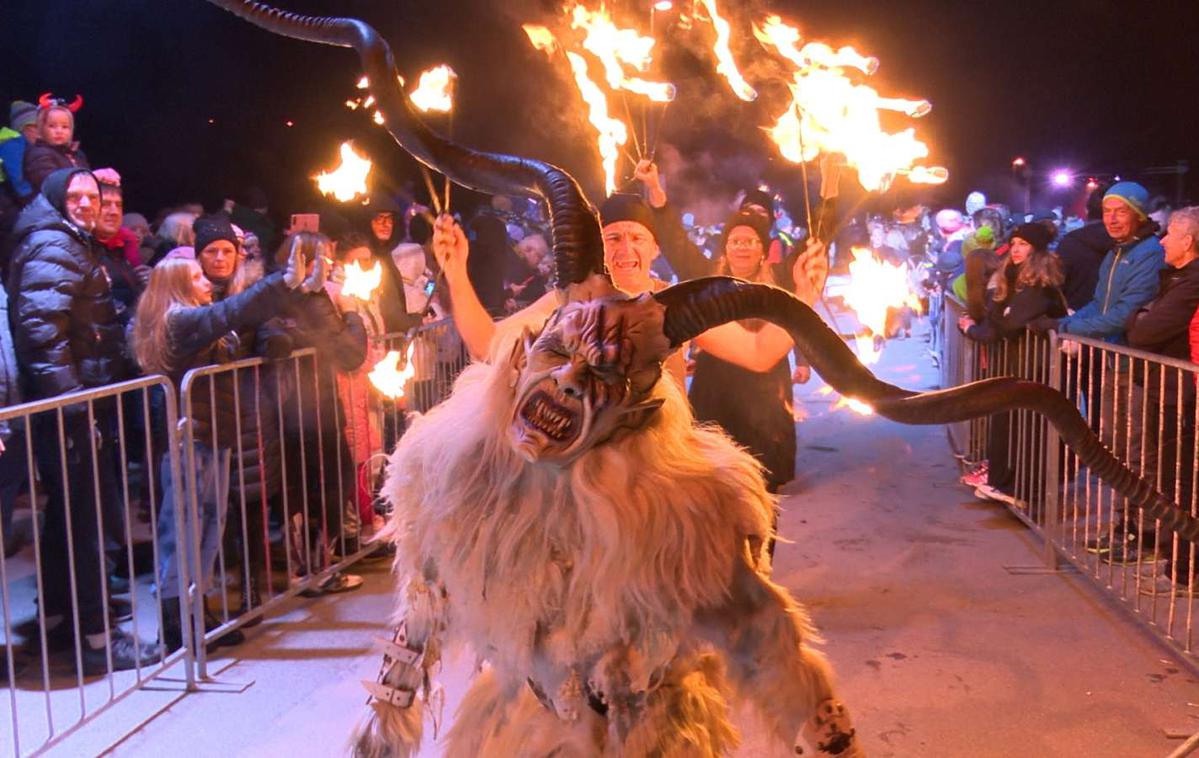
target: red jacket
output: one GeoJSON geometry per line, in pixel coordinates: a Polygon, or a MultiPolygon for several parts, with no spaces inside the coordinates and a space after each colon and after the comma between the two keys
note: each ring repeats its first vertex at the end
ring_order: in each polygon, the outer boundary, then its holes
{"type": "Polygon", "coordinates": [[[1199,309],[1197,309],[1190,323],[1189,330],[1190,358],[1191,362],[1199,364],[1199,309]]]}

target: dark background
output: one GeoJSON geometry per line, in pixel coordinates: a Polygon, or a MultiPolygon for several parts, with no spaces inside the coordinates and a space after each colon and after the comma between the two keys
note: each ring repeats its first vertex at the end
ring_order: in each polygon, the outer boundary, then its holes
{"type": "MultiPolygon", "coordinates": [[[[930,162],[948,166],[952,180],[940,189],[912,188],[901,180],[890,193],[863,198],[866,207],[883,212],[914,199],[959,206],[970,189],[983,188],[993,201],[1019,203],[1009,164],[1019,154],[1032,165],[1034,206],[1077,203],[1088,175],[1134,176],[1173,201],[1176,179],[1143,173],[1148,168],[1190,161],[1183,196],[1199,200],[1199,1],[1133,3],[1114,0],[968,3],[927,0],[806,0],[801,3],[721,5],[734,22],[737,62],[762,95],[754,104],[739,103],[715,74],[707,48],[711,28],[699,22],[690,32],[663,32],[660,13],[658,76],[675,81],[681,93],[662,118],[659,107],[645,113],[652,135],[659,120],[665,125],[659,153],[675,199],[717,217],[736,188],[764,178],[783,190],[797,219],[803,215],[798,167],[784,163],[758,129],[773,122],[785,101],[783,82],[749,32],[749,23],[771,8],[799,26],[806,38],[849,45],[882,59],[872,83],[881,93],[928,98],[935,110],[915,125],[934,150],[930,162]],[[1066,166],[1080,174],[1073,190],[1049,189],[1047,173],[1066,166]]],[[[253,184],[266,188],[277,211],[318,207],[308,176],[333,163],[338,143],[351,137],[375,159],[391,189],[408,179],[424,190],[414,166],[378,127],[343,106],[360,72],[353,52],[277,38],[198,0],[2,0],[0,98],[34,100],[43,90],[87,99],[75,131],[94,167],[115,166],[125,177],[128,209],[152,213],[164,205],[197,199],[211,206],[253,184]]],[[[576,174],[595,200],[602,187],[593,138],[561,57],[551,62],[527,43],[520,22],[554,23],[556,4],[535,2],[352,0],[285,0],[289,10],[359,16],[377,27],[390,41],[402,73],[409,77],[434,64],[448,62],[460,76],[452,134],[467,145],[549,159],[576,174]]],[[[617,13],[645,29],[650,2],[617,3],[617,13]]],[[[465,192],[458,192],[456,206],[471,204],[465,192]]]]}

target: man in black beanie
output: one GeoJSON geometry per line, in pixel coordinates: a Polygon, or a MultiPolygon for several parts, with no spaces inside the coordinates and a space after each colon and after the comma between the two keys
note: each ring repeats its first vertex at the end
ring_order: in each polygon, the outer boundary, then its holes
{"type": "Polygon", "coordinates": [[[639,195],[618,193],[609,197],[600,207],[601,231],[605,252],[605,261],[616,287],[627,294],[634,294],[661,289],[665,284],[653,277],[651,268],[660,253],[655,231],[654,213],[639,195]]]}
{"type": "MultiPolygon", "coordinates": [[[[87,169],[69,168],[52,172],[42,183],[41,193],[21,212],[14,229],[16,246],[8,278],[10,319],[17,361],[26,395],[31,398],[49,398],[126,379],[123,338],[108,280],[93,249],[93,231],[99,215],[100,193],[97,180],[87,169]]],[[[113,671],[148,665],[157,658],[149,644],[136,645],[132,635],[114,626],[105,633],[105,577],[97,498],[112,497],[113,445],[96,443],[101,430],[92,424],[115,412],[99,399],[90,415],[88,402],[65,405],[57,422],[53,413],[34,416],[36,457],[48,502],[41,537],[41,571],[44,580],[43,605],[48,648],[78,647],[83,675],[106,673],[110,652],[113,671]],[[71,618],[77,613],[78,638],[71,618]]]]}

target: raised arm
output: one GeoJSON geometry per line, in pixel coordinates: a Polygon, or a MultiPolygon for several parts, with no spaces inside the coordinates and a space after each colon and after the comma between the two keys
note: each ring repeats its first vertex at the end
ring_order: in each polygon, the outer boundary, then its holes
{"type": "Polygon", "coordinates": [[[469,254],[469,244],[460,226],[448,214],[443,214],[435,220],[432,242],[434,255],[444,274],[451,301],[451,313],[455,326],[470,354],[476,360],[485,360],[488,356],[489,348],[496,332],[495,324],[479,299],[467,273],[467,262],[469,254]]]}
{"type": "Polygon", "coordinates": [[[657,166],[649,160],[643,160],[635,167],[635,177],[645,186],[647,202],[654,214],[655,236],[661,251],[680,281],[711,275],[714,271],[715,265],[688,236],[682,225],[679,210],[668,203],[668,198],[660,180],[657,166]]]}

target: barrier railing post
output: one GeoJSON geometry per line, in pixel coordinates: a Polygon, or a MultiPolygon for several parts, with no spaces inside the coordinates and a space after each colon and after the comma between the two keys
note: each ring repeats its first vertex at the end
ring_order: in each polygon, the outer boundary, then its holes
{"type": "MultiPolygon", "coordinates": [[[[1060,436],[1054,424],[1045,423],[1044,427],[1045,475],[1043,480],[1044,494],[1044,522],[1042,527],[1044,539],[1044,556],[1047,567],[1052,570],[1059,569],[1059,556],[1057,546],[1060,539],[1062,524],[1060,513],[1060,497],[1062,490],[1062,479],[1060,471],[1062,451],[1060,447],[1060,436]]],[[[1045,339],[1048,353],[1046,366],[1049,386],[1057,390],[1062,390],[1061,373],[1061,355],[1056,332],[1050,332],[1045,339]]]]}

